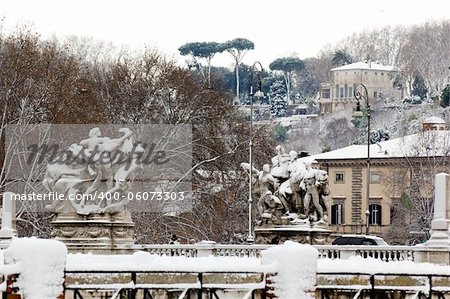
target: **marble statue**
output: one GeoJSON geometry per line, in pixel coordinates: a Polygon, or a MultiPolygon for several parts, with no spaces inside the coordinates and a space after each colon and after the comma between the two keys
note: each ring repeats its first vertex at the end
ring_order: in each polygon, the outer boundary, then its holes
{"type": "Polygon", "coordinates": [[[257,223],[285,224],[286,220],[292,223],[299,219],[307,219],[311,222],[320,224],[321,223],[326,224],[328,219],[329,205],[329,201],[328,176],[326,171],[312,168],[311,162],[304,162],[299,159],[296,151],[290,151],[287,155],[283,147],[277,146],[276,150],[277,154],[272,160],[272,167],[268,164],[264,164],[263,169],[260,171],[254,167],[250,173],[249,163],[241,163],[241,167],[250,175],[252,175],[252,195],[258,197],[257,208],[257,223]]]}
{"type": "Polygon", "coordinates": [[[280,199],[276,196],[272,194],[269,190],[262,194],[258,201],[257,205],[257,209],[259,213],[259,217],[257,220],[258,223],[277,223],[278,219],[283,215],[285,208],[283,204],[280,199]]]}
{"type": "Polygon", "coordinates": [[[95,213],[101,213],[114,214],[122,212],[128,202],[127,196],[123,196],[126,192],[131,174],[137,170],[139,166],[136,161],[144,149],[133,141],[133,132],[127,128],[118,129],[122,136],[116,139],[112,139],[108,137],[103,137],[99,128],[94,128],[90,130],[88,138],[80,141],[79,144],[74,143],[56,157],[47,167],[43,182],[44,188],[48,191],[64,195],[65,200],[54,201],[46,207],[49,210],[56,213],[66,213],[75,212],[80,215],[87,215],[95,213]]]}

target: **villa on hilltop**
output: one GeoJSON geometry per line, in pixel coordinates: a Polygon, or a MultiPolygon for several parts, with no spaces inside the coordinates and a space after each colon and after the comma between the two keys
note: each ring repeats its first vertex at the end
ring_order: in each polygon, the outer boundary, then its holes
{"type": "Polygon", "coordinates": [[[364,84],[368,91],[369,100],[380,98],[386,96],[399,99],[403,97],[402,90],[398,90],[393,87],[394,77],[396,70],[393,66],[386,66],[371,61],[365,62],[358,62],[331,69],[331,77],[332,82],[327,82],[321,83],[319,91],[319,100],[320,114],[325,114],[334,113],[342,111],[351,111],[355,106],[355,99],[353,94],[357,84],[364,84]]]}

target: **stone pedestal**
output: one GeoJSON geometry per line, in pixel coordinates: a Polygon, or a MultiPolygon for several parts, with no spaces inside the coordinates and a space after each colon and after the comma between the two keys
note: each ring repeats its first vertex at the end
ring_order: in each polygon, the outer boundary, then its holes
{"type": "Polygon", "coordinates": [[[331,240],[330,239],[331,230],[327,229],[325,225],[311,225],[308,223],[274,226],[258,227],[255,230],[255,244],[283,244],[284,242],[289,240],[303,244],[318,245],[323,245],[330,244],[331,240]]]}
{"type": "Polygon", "coordinates": [[[0,234],[0,250],[8,247],[14,237],[17,235],[15,230],[13,221],[15,217],[15,205],[13,199],[13,194],[10,192],[3,193],[2,210],[2,214],[0,234]]]}
{"type": "Polygon", "coordinates": [[[115,215],[102,214],[104,215],[95,214],[84,216],[73,213],[64,213],[58,214],[57,218],[52,223],[54,228],[52,234],[55,239],[65,243],[69,251],[73,253],[78,252],[82,253],[105,254],[121,254],[133,252],[134,241],[133,237],[134,233],[134,225],[128,212],[115,215]]]}
{"type": "Polygon", "coordinates": [[[436,175],[435,182],[434,214],[431,224],[430,239],[425,244],[424,249],[417,254],[417,260],[421,262],[426,262],[446,265],[450,265],[450,178],[448,174],[444,173],[440,173],[436,175]]]}

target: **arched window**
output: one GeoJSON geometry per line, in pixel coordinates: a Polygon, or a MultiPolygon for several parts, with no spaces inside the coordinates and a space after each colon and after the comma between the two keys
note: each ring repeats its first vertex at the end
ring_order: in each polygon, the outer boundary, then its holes
{"type": "Polygon", "coordinates": [[[369,224],[372,225],[381,225],[382,213],[381,205],[379,204],[370,204],[369,207],[369,213],[370,211],[369,220],[369,224]]]}
{"type": "Polygon", "coordinates": [[[339,84],[337,84],[336,87],[336,91],[335,98],[339,98],[339,93],[340,89],[339,88],[339,84]]]}
{"type": "Polygon", "coordinates": [[[345,98],[349,97],[348,88],[347,84],[345,84],[344,89],[344,94],[345,98]]]}

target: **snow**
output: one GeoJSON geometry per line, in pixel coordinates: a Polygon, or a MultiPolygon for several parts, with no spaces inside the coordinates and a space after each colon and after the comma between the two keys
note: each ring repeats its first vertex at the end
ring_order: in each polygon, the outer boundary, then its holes
{"type": "Polygon", "coordinates": [[[434,116],[433,116],[426,118],[423,122],[423,123],[432,124],[446,124],[446,122],[441,118],[434,116]]]}
{"type": "MultiPolygon", "coordinates": [[[[401,158],[411,156],[440,156],[447,155],[447,152],[450,145],[450,131],[429,131],[410,135],[400,138],[396,138],[370,145],[370,158],[374,159],[395,158],[401,158]]],[[[367,144],[362,145],[353,145],[328,152],[307,157],[299,159],[302,161],[337,160],[344,159],[367,159],[367,144]]]]}
{"type": "Polygon", "coordinates": [[[63,292],[64,270],[66,261],[67,249],[63,243],[58,241],[32,237],[30,238],[17,238],[13,239],[10,245],[4,252],[4,262],[7,264],[14,264],[18,267],[16,273],[20,273],[16,283],[23,297],[30,299],[55,299],[63,292]]]}
{"type": "Polygon", "coordinates": [[[350,70],[362,70],[360,69],[367,70],[371,70],[390,71],[395,71],[396,69],[392,66],[387,66],[379,64],[374,62],[369,62],[371,63],[361,61],[354,63],[335,68],[331,69],[331,71],[350,70]]]}
{"type": "Polygon", "coordinates": [[[283,245],[272,247],[262,252],[262,264],[276,264],[278,268],[278,273],[273,279],[275,286],[275,294],[279,298],[313,298],[306,292],[313,290],[316,283],[316,273],[318,253],[317,249],[309,245],[301,244],[290,241],[286,241],[283,245]]]}
{"type": "Polygon", "coordinates": [[[66,267],[67,271],[90,271],[94,270],[105,271],[155,271],[206,272],[210,271],[221,272],[264,272],[273,270],[270,266],[262,266],[259,258],[231,257],[217,257],[213,256],[203,257],[184,257],[160,256],[146,252],[140,251],[130,255],[103,255],[81,254],[68,254],[67,258],[66,267]]]}
{"type": "Polygon", "coordinates": [[[380,273],[403,274],[418,274],[422,275],[433,274],[437,275],[440,274],[450,274],[450,266],[440,265],[428,263],[419,263],[411,261],[396,261],[386,262],[378,259],[368,258],[364,258],[359,256],[355,256],[347,259],[319,259],[317,265],[317,271],[321,273],[352,273],[352,272],[369,274],[380,273]]]}

